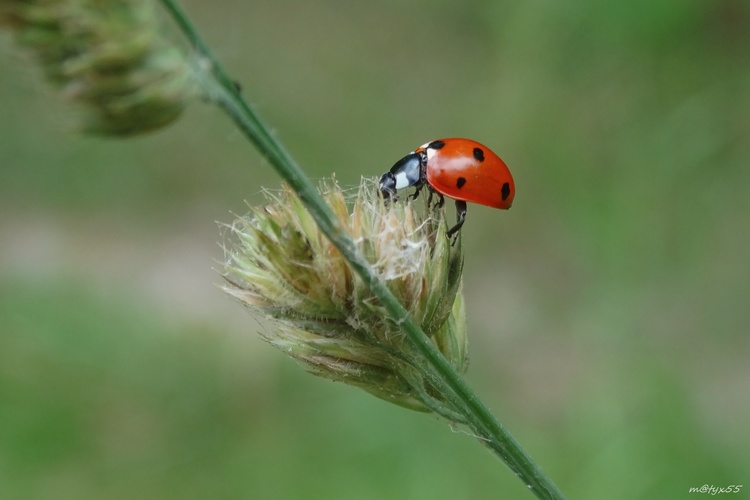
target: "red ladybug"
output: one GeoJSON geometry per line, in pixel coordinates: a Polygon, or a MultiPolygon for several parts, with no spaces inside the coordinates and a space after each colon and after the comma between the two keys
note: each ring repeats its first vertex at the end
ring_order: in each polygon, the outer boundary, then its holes
{"type": "Polygon", "coordinates": [[[431,193],[436,191],[440,197],[439,205],[443,203],[443,196],[456,200],[457,222],[447,233],[449,237],[458,232],[466,219],[467,201],[500,209],[510,209],[515,193],[514,181],[506,164],[493,152],[485,146],[473,140],[458,138],[447,138],[426,143],[395,163],[391,169],[381,177],[379,187],[384,199],[395,198],[397,190],[412,186],[416,188],[413,198],[417,197],[420,191],[426,184],[431,193]]]}

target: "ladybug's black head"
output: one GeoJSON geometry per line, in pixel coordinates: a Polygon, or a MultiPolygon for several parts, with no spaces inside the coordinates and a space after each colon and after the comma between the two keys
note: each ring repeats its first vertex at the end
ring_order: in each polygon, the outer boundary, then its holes
{"type": "Polygon", "coordinates": [[[392,172],[387,172],[381,176],[379,187],[381,194],[384,199],[388,199],[396,194],[396,179],[392,172]]]}

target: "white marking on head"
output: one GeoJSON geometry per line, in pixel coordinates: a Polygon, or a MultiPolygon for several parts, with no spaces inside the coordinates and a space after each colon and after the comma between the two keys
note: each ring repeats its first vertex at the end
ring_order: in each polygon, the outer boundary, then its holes
{"type": "Polygon", "coordinates": [[[410,186],[410,183],[406,173],[402,171],[395,174],[396,185],[395,186],[396,189],[402,189],[407,187],[410,186]]]}

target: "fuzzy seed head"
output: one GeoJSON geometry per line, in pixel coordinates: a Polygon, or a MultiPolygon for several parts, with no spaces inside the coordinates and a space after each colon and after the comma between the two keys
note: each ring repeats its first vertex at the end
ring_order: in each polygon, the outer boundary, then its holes
{"type": "MultiPolygon", "coordinates": [[[[228,229],[233,241],[226,244],[225,291],[270,320],[272,324],[264,335],[266,340],[301,362],[315,374],[361,387],[382,398],[413,409],[436,410],[429,383],[416,367],[419,357],[400,329],[338,251],[321,232],[301,202],[287,186],[279,192],[266,191],[267,205],[252,208],[249,215],[238,218],[228,229]]],[[[345,194],[334,181],[325,182],[320,189],[340,225],[349,235],[379,277],[459,372],[465,369],[467,360],[465,320],[460,289],[463,259],[460,236],[453,246],[446,236],[446,224],[442,217],[425,216],[410,202],[384,202],[372,180],[363,180],[350,208],[345,194]]]]}

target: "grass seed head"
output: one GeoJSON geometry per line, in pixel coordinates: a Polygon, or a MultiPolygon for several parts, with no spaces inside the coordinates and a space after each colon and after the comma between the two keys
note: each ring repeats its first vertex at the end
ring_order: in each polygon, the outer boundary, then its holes
{"type": "MultiPolygon", "coordinates": [[[[300,200],[287,186],[279,192],[266,191],[267,205],[252,208],[249,214],[236,220],[228,229],[233,241],[226,243],[225,291],[270,320],[271,324],[263,334],[266,340],[299,361],[315,374],[361,387],[379,397],[410,408],[429,411],[442,402],[432,400],[434,392],[419,368],[419,356],[401,330],[339,252],[321,232],[300,200]]],[[[460,235],[454,246],[446,236],[446,224],[442,217],[425,215],[409,202],[384,203],[371,180],[363,180],[350,208],[344,193],[334,181],[324,182],[320,190],[341,225],[380,278],[456,369],[464,371],[467,361],[467,338],[460,286],[463,260],[460,235]]]]}

